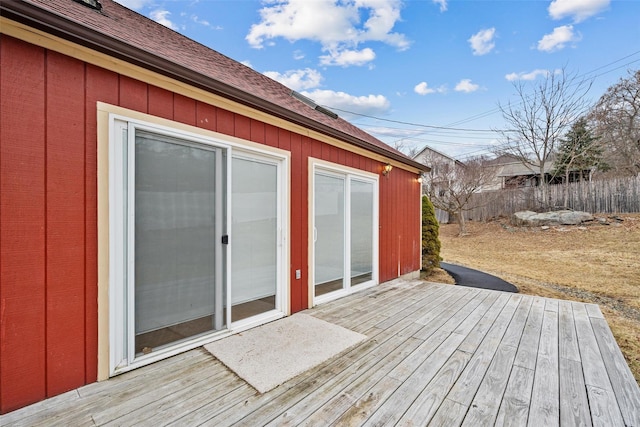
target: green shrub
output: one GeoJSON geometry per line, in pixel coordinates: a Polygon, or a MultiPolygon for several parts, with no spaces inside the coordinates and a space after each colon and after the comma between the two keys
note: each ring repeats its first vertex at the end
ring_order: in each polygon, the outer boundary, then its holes
{"type": "Polygon", "coordinates": [[[436,218],[434,208],[431,202],[427,196],[422,196],[422,270],[428,273],[435,268],[438,268],[441,259],[440,254],[441,243],[438,237],[439,229],[439,224],[436,218]]]}

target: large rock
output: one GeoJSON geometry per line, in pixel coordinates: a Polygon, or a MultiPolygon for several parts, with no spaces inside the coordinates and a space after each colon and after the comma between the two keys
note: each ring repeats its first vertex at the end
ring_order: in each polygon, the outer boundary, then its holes
{"type": "Polygon", "coordinates": [[[578,225],[584,222],[591,221],[594,219],[592,215],[586,212],[565,210],[551,212],[539,213],[528,211],[524,211],[513,213],[511,220],[512,224],[516,226],[537,226],[560,225],[578,225]]]}

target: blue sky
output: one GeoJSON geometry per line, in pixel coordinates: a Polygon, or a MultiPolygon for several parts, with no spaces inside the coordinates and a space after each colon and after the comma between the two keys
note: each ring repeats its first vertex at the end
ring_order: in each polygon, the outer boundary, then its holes
{"type": "Polygon", "coordinates": [[[609,86],[628,75],[628,70],[640,68],[640,0],[512,0],[508,1],[444,0],[118,0],[123,4],[306,95],[380,139],[403,150],[430,146],[442,152],[460,158],[489,152],[491,146],[499,142],[495,129],[504,127],[498,104],[516,100],[513,83],[534,84],[548,73],[564,68],[567,72],[593,80],[593,86],[587,95],[594,103],[609,86]]]}

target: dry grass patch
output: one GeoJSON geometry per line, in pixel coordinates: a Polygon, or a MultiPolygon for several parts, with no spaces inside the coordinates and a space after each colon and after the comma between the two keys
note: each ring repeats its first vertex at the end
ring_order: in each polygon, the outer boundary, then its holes
{"type": "Polygon", "coordinates": [[[435,268],[428,274],[421,273],[421,279],[432,282],[439,283],[451,284],[455,284],[455,280],[444,270],[439,268],[435,268]]]}
{"type": "Polygon", "coordinates": [[[505,220],[486,223],[468,223],[468,236],[457,237],[458,228],[456,224],[440,225],[441,255],[445,261],[481,270],[495,275],[516,285],[522,293],[589,302],[599,304],[638,382],[640,383],[640,215],[620,215],[622,221],[612,221],[610,225],[592,224],[582,227],[552,227],[546,230],[536,227],[513,228],[505,220]]]}

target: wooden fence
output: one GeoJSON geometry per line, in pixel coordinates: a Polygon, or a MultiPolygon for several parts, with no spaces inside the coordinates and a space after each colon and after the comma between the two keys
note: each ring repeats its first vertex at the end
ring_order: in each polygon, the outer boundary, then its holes
{"type": "Polygon", "coordinates": [[[549,201],[546,205],[542,201],[541,189],[537,187],[486,192],[475,194],[472,205],[477,206],[473,210],[466,212],[465,216],[468,220],[483,221],[503,216],[509,216],[518,211],[529,210],[536,211],[565,209],[564,196],[567,191],[567,204],[566,208],[578,211],[584,211],[592,213],[606,213],[610,214],[625,213],[640,213],[640,176],[632,178],[622,178],[571,183],[567,185],[553,185],[549,187],[549,201]]]}

